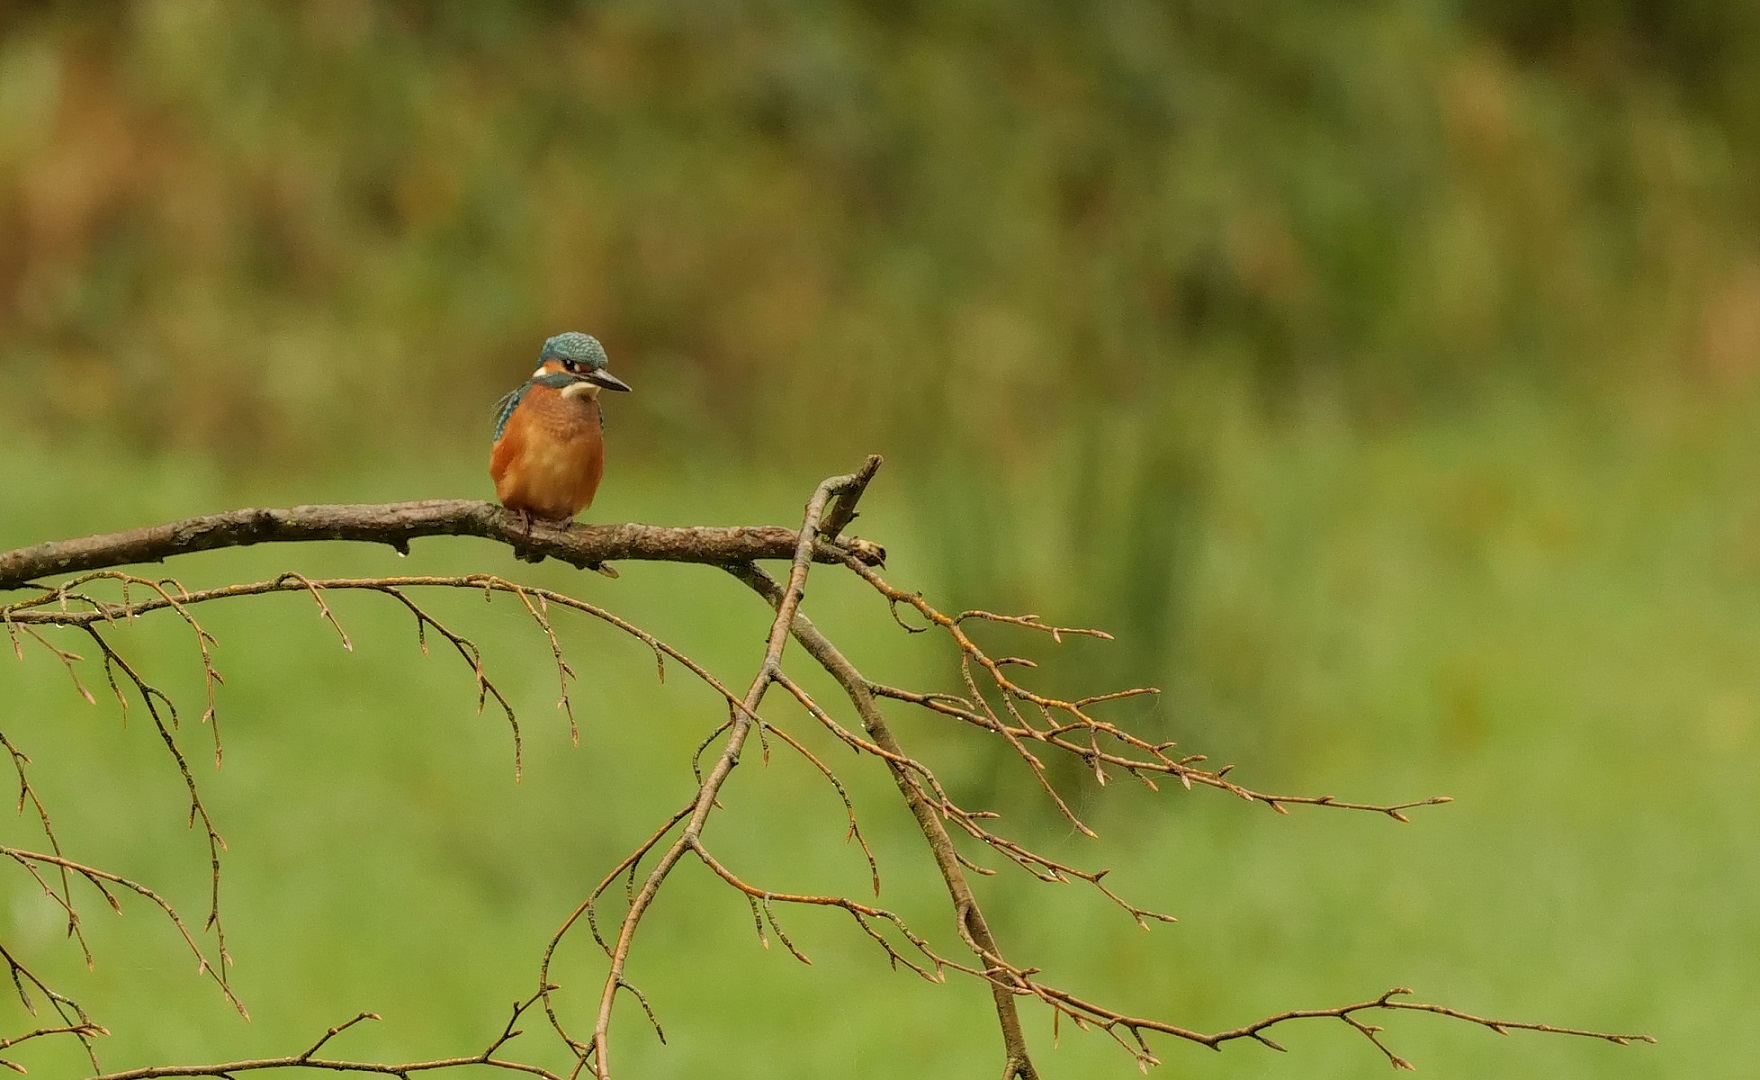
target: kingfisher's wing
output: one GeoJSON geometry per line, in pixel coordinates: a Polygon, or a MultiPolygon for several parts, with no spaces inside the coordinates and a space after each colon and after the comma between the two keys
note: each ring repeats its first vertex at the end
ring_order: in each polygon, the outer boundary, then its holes
{"type": "MultiPolygon", "coordinates": [[[[535,387],[540,385],[559,390],[579,381],[577,377],[566,373],[547,373],[531,378],[497,402],[497,415],[494,440],[500,440],[512,415],[526,395],[535,387]]],[[[601,423],[603,418],[601,411],[601,423]]]]}
{"type": "Polygon", "coordinates": [[[502,437],[510,418],[524,397],[536,382],[529,380],[500,399],[496,407],[497,411],[493,440],[498,442],[502,437]]]}
{"type": "Polygon", "coordinates": [[[541,385],[556,389],[560,389],[575,381],[574,376],[558,373],[548,373],[529,379],[497,402],[496,424],[494,434],[494,440],[500,440],[512,415],[527,394],[535,387],[541,385]]]}

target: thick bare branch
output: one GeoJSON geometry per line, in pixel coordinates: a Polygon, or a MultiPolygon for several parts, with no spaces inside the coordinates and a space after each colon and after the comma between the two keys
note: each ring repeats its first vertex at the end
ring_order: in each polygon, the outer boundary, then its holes
{"type": "MultiPolygon", "coordinates": [[[[0,589],[14,589],[48,576],[163,560],[174,555],[270,542],[345,540],[384,544],[406,553],[411,540],[432,536],[474,536],[498,541],[585,568],[614,560],[672,561],[713,564],[794,558],[800,532],[780,526],[670,527],[639,524],[575,524],[564,528],[537,522],[529,530],[514,515],[493,504],[474,500],[428,500],[387,504],[346,504],[244,509],[108,534],[50,542],[0,553],[0,589]]],[[[853,540],[843,545],[815,543],[811,556],[818,562],[838,562],[851,552],[868,564],[881,562],[884,552],[875,544],[853,540]]]]}

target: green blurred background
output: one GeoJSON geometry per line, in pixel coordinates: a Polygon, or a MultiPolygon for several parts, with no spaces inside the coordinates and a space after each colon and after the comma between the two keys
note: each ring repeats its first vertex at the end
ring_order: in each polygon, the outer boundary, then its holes
{"type": "MultiPolygon", "coordinates": [[[[1759,988],[1760,776],[1760,188],[1760,10],[1739,0],[1405,3],[574,3],[0,4],[0,548],[244,505],[484,495],[489,411],[557,330],[593,331],[636,392],[611,404],[611,473],[589,520],[790,523],[818,478],[887,454],[858,530],[889,546],[892,579],[952,609],[973,604],[1110,628],[1117,643],[992,640],[1042,658],[1041,685],[1074,695],[1153,681],[1167,693],[1113,713],[1274,789],[1385,800],[1455,795],[1408,826],[1330,811],[1274,816],[1206,792],[1083,794],[1099,843],[1073,838],[1008,755],[928,717],[898,716],[899,733],[971,804],[999,807],[1014,834],[1113,876],[1131,898],[1182,916],[1148,937],[1094,895],[1004,872],[981,886],[1010,955],[1089,997],[1203,1028],[1400,986],[1480,1014],[1658,1034],[1661,1045],[1627,1049],[1393,1016],[1392,1044],[1432,1077],[1746,1076],[1760,1049],[1750,1007],[1759,988]]],[[[534,984],[541,945],[589,885],[692,790],[685,759],[720,710],[679,676],[658,687],[643,648],[582,621],[563,630],[581,677],[582,746],[569,746],[548,648],[515,605],[438,597],[434,606],[480,642],[527,725],[527,777],[515,786],[505,725],[472,712],[469,674],[449,656],[420,657],[406,617],[366,598],[335,599],[354,653],[296,597],[204,611],[220,641],[225,769],[198,774],[230,845],[224,903],[248,1025],[231,1014],[149,909],[85,907],[99,962],[88,973],[35,886],[10,874],[0,940],[95,1011],[107,1067],[292,1052],[364,1008],[386,1018],[337,1040],[340,1055],[384,1059],[477,1052],[534,984]]],[[[984,991],[896,975],[844,919],[797,913],[787,923],[814,966],[759,948],[739,898],[685,867],[652,915],[631,969],[668,1028],[662,1048],[626,1001],[618,1032],[628,1076],[990,1075],[1000,1055],[984,991]]],[[[199,918],[206,868],[168,759],[138,707],[86,706],[47,652],[0,664],[0,728],[28,753],[70,853],[149,882],[199,918]]],[[[604,602],[740,681],[761,653],[763,609],[708,569],[627,565],[619,581],[517,563],[493,544],[426,540],[408,557],[347,548],[220,552],[170,566],[190,586],[275,574],[504,573],[604,602]]],[[[833,794],[798,761],[747,756],[709,838],[738,869],[778,890],[864,890],[833,794]]],[[[1320,1023],[1218,1055],[1162,1041],[1168,1076],[1357,1077],[1386,1067],[1359,1035],[1320,1023]]],[[[928,688],[955,679],[944,648],[898,632],[874,598],[821,570],[807,607],[874,676],[928,688]]],[[[885,901],[956,950],[920,840],[870,764],[837,756],[886,869],[885,901]]],[[[163,619],[115,630],[116,641],[198,716],[202,692],[189,635],[163,619]]],[[[1127,1056],[1027,1009],[1047,1076],[1129,1076],[1127,1056]]],[[[597,967],[582,935],[557,974],[584,1029],[597,967]]],[[[46,1042],[8,1052],[41,1076],[78,1075],[80,1057],[46,1042]]],[[[561,1064],[537,1022],[525,1056],[561,1064]]],[[[777,704],[776,719],[823,747],[803,716],[777,704]]],[[[6,844],[37,845],[27,818],[4,827],[6,844]]],[[[0,1035],[34,1026],[5,1001],[0,1035]]]]}

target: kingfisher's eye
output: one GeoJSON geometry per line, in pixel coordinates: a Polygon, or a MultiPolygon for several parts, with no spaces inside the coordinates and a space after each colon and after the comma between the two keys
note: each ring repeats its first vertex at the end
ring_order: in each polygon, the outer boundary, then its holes
{"type": "Polygon", "coordinates": [[[563,364],[566,370],[572,373],[580,371],[580,364],[576,361],[572,359],[564,359],[563,364]]]}

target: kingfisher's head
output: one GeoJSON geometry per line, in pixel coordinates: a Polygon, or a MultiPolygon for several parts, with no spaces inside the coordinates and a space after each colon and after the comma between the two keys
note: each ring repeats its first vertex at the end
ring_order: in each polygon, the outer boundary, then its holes
{"type": "Polygon", "coordinates": [[[589,335],[571,330],[549,338],[541,350],[538,369],[533,376],[566,376],[570,381],[563,391],[591,396],[597,394],[599,388],[628,392],[632,388],[606,371],[608,359],[600,341],[589,335]]]}

